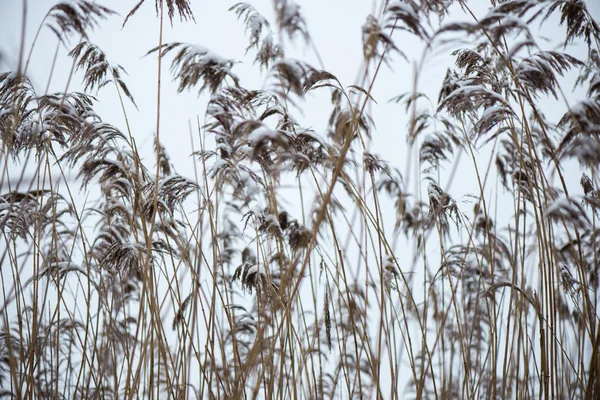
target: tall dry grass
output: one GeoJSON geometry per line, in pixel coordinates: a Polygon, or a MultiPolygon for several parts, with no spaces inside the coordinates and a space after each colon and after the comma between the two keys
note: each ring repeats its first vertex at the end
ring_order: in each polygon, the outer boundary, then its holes
{"type": "Polygon", "coordinates": [[[117,127],[99,118],[92,93],[108,85],[116,87],[120,103],[135,102],[122,66],[113,63],[87,35],[113,13],[98,2],[80,0],[53,5],[38,32],[52,31],[71,50],[73,80],[82,79],[83,92],[46,93],[29,80],[31,50],[22,49],[17,70],[0,73],[1,196],[0,201],[1,256],[0,396],[8,398],[310,398],[525,399],[600,398],[600,328],[597,308],[600,231],[598,227],[600,144],[600,28],[581,0],[492,0],[486,13],[478,16],[465,1],[437,0],[381,1],[363,25],[363,64],[356,84],[345,86],[332,73],[286,56],[284,44],[293,42],[319,53],[299,7],[292,0],[274,0],[272,22],[246,2],[230,8],[247,27],[248,53],[265,78],[264,89],[243,88],[235,71],[235,61],[218,56],[215,50],[178,42],[163,43],[163,24],[194,21],[190,0],[139,1],[123,21],[125,25],[140,7],[156,7],[160,38],[155,48],[146,50],[161,72],[169,69],[180,90],[211,95],[205,114],[190,117],[196,169],[191,180],[174,172],[160,127],[162,82],[157,81],[157,110],[139,110],[157,118],[153,161],[141,157],[130,124],[117,127]],[[372,92],[383,69],[404,63],[410,55],[397,38],[399,34],[415,36],[423,45],[412,90],[393,99],[410,121],[403,134],[420,167],[401,173],[396,159],[387,162],[368,151],[377,132],[372,92]],[[424,61],[438,48],[457,48],[436,101],[417,90],[424,61]],[[301,125],[296,117],[312,92],[330,96],[328,129],[318,133],[301,125]],[[539,25],[560,20],[563,50],[547,50],[535,35],[539,25]],[[477,180],[474,194],[448,190],[449,183],[465,167],[477,180]],[[570,103],[569,72],[585,97],[570,103]],[[545,115],[548,97],[560,105],[562,118],[545,115]],[[453,22],[449,10],[463,10],[468,22],[453,22]],[[574,42],[584,47],[584,58],[570,55],[574,42]]]}

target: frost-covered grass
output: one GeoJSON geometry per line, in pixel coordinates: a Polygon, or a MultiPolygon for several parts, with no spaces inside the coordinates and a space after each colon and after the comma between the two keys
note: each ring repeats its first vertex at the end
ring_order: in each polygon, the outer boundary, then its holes
{"type": "MultiPolygon", "coordinates": [[[[161,88],[170,83],[156,80],[157,105],[139,113],[156,120],[153,156],[141,155],[125,104],[138,105],[126,82],[131,78],[88,35],[114,13],[95,1],[76,0],[53,5],[37,32],[54,32],[72,57],[71,81],[83,80],[80,91],[47,93],[29,79],[33,46],[16,55],[16,71],[0,71],[0,258],[2,294],[0,328],[0,398],[252,398],[503,399],[600,398],[600,329],[598,312],[600,253],[598,170],[600,163],[600,28],[581,0],[522,0],[491,3],[483,12],[464,1],[440,0],[376,1],[362,29],[363,51],[357,82],[349,86],[323,68],[285,54],[294,45],[322,60],[298,1],[273,0],[271,19],[246,2],[230,8],[246,28],[247,60],[262,72],[263,85],[244,88],[235,61],[219,55],[219,48],[163,40],[164,24],[189,23],[195,18],[190,0],[157,0],[157,44],[139,51],[160,71],[171,72],[178,92],[190,91],[209,98],[208,107],[189,117],[195,170],[176,173],[168,152],[175,144],[158,128],[169,108],[161,102],[161,88]],[[408,90],[393,98],[394,112],[408,119],[397,128],[410,150],[391,161],[376,156],[378,138],[389,133],[376,129],[386,109],[372,94],[388,69],[408,90]],[[438,51],[450,48],[455,59],[434,96],[420,91],[426,62],[438,51]],[[106,121],[95,112],[98,103],[90,94],[112,87],[123,114],[106,121]],[[308,127],[301,123],[308,99],[327,99],[328,124],[308,127]],[[550,45],[539,36],[540,24],[558,35],[550,45]],[[403,67],[415,61],[417,69],[411,83],[403,67]],[[409,38],[422,44],[417,52],[402,45],[409,38]]],[[[154,7],[141,1],[123,20],[127,24],[140,7],[154,7]]],[[[345,22],[331,17],[331,30],[345,22]]]]}

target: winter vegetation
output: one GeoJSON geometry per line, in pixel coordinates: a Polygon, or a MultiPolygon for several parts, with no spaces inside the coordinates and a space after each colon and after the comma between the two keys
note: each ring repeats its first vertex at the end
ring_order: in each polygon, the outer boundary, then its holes
{"type": "MultiPolygon", "coordinates": [[[[166,31],[179,24],[193,24],[204,3],[187,0],[139,0],[120,16],[100,1],[76,0],[34,4],[49,8],[35,35],[14,54],[0,53],[0,398],[163,399],[600,399],[600,218],[600,27],[584,0],[491,0],[487,3],[462,0],[373,0],[372,13],[363,17],[362,43],[355,82],[345,82],[329,71],[299,0],[272,0],[264,10],[251,3],[218,2],[245,31],[246,54],[232,60],[194,38],[165,41],[166,31]],[[125,26],[137,23],[157,39],[153,47],[130,50],[145,58],[149,71],[131,71],[93,41],[110,18],[125,26]],[[30,78],[38,35],[55,35],[58,55],[71,64],[66,90],[54,91],[30,78]],[[207,101],[185,120],[190,131],[173,141],[159,122],[171,111],[162,92],[168,88],[207,101]],[[425,89],[427,63],[441,52],[452,58],[433,93],[425,89]],[[151,108],[145,107],[127,81],[146,73],[156,95],[151,108]],[[144,153],[134,119],[155,120],[152,151],[144,153]],[[193,170],[179,171],[168,154],[178,145],[193,159],[193,170]],[[397,138],[392,160],[377,155],[382,139],[392,134],[397,138]],[[390,98],[375,97],[378,88],[392,85],[382,75],[396,79],[400,90],[390,98]],[[108,93],[120,114],[100,114],[100,94],[108,93]],[[248,65],[261,77],[258,84],[246,81],[238,71],[248,65]],[[322,122],[308,122],[314,102],[329,117],[322,122]],[[396,120],[396,132],[380,130],[378,121],[396,120]],[[150,22],[140,18],[141,9],[155,11],[150,22]]],[[[49,82],[53,79],[55,59],[45,60],[49,82]]],[[[331,14],[330,33],[345,21],[331,14]]],[[[27,2],[21,0],[23,25],[27,19],[27,2]]]]}

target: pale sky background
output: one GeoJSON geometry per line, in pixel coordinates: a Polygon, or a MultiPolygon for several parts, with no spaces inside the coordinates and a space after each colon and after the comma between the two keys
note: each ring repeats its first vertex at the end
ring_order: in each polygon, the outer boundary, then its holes
{"type": "MultiPolygon", "coordinates": [[[[156,102],[156,56],[141,57],[158,43],[158,20],[156,16],[153,1],[148,1],[130,20],[124,28],[120,29],[123,19],[136,2],[108,0],[101,3],[121,14],[102,22],[100,28],[90,35],[90,40],[98,45],[114,63],[120,63],[130,74],[125,79],[139,107],[139,111],[127,102],[127,110],[134,134],[142,150],[151,149],[155,126],[156,102]]],[[[374,5],[369,1],[336,1],[299,1],[307,23],[327,70],[336,75],[344,85],[354,84],[362,61],[361,28],[374,5]]],[[[258,68],[252,67],[253,52],[244,57],[247,40],[244,34],[244,25],[228,8],[238,1],[192,1],[196,22],[181,23],[177,18],[172,27],[167,23],[164,30],[164,43],[176,41],[202,45],[227,58],[245,61],[233,68],[240,78],[242,85],[253,89],[263,87],[265,75],[259,76],[258,68]]],[[[189,136],[188,121],[195,121],[196,115],[203,116],[208,96],[197,97],[196,92],[177,94],[168,69],[171,58],[167,57],[164,64],[163,75],[164,88],[162,96],[161,138],[179,172],[183,173],[189,166],[189,136]]],[[[412,88],[412,67],[396,56],[393,67],[395,74],[386,69],[381,75],[375,88],[374,96],[380,105],[372,110],[378,127],[376,143],[385,138],[385,145],[380,148],[383,158],[394,160],[398,155],[397,146],[405,146],[406,119],[399,106],[386,103],[389,99],[412,88]]],[[[16,0],[2,0],[4,13],[0,17],[1,50],[4,56],[4,64],[0,69],[16,68],[20,37],[21,2],[16,0]]],[[[45,27],[35,48],[29,74],[40,91],[47,85],[50,68],[56,47],[56,39],[51,31],[45,27]]],[[[323,132],[330,109],[321,107],[327,105],[327,96],[309,95],[302,107],[306,114],[293,113],[308,126],[323,132]]],[[[124,129],[123,117],[113,88],[109,87],[99,93],[96,109],[105,120],[124,129]]],[[[29,0],[28,4],[27,37],[25,49],[29,49],[37,27],[53,1],[29,0]]],[[[63,91],[70,71],[70,62],[65,56],[68,51],[64,47],[59,50],[59,56],[49,91],[63,91]]],[[[448,53],[428,64],[429,75],[424,82],[431,80],[431,89],[436,90],[444,76],[446,66],[453,61],[448,53]]],[[[320,67],[312,50],[298,41],[295,46],[285,45],[287,57],[305,59],[315,67],[320,67]]],[[[419,58],[423,46],[406,34],[400,34],[398,44],[409,57],[419,58]]],[[[275,30],[271,0],[252,1],[256,9],[269,18],[275,30]]],[[[68,88],[79,91],[81,74],[77,73],[68,88]]],[[[72,38],[71,47],[77,45],[77,38],[72,38]]]]}
{"type": "MultiPolygon", "coordinates": [[[[156,126],[156,54],[143,57],[147,51],[157,46],[159,21],[154,8],[154,0],[148,0],[121,30],[122,21],[138,0],[106,0],[99,3],[120,13],[100,23],[100,27],[89,35],[91,41],[105,52],[110,62],[120,64],[130,75],[123,76],[140,110],[124,99],[131,129],[148,167],[154,166],[153,142],[156,126]]],[[[375,2],[365,0],[297,0],[326,70],[334,74],[345,85],[356,84],[363,58],[361,29],[368,15],[373,12],[375,2]]],[[[232,68],[246,89],[264,88],[266,73],[260,75],[258,66],[253,67],[254,49],[245,56],[247,41],[244,23],[228,10],[238,0],[191,0],[196,22],[180,22],[177,16],[171,26],[165,18],[163,43],[178,42],[202,45],[226,58],[243,61],[232,68]]],[[[396,44],[410,59],[410,64],[395,55],[392,65],[393,71],[384,66],[374,87],[373,96],[378,103],[370,109],[376,125],[370,150],[405,173],[407,165],[407,150],[406,137],[408,117],[400,104],[390,103],[389,99],[413,89],[413,63],[421,58],[424,46],[408,33],[400,32],[393,36],[396,44]]],[[[208,94],[198,97],[196,91],[177,93],[169,68],[172,57],[167,55],[163,62],[160,137],[178,174],[193,178],[193,164],[197,160],[191,155],[190,122],[196,139],[196,116],[203,124],[208,94]]],[[[58,47],[58,57],[50,83],[48,81],[57,44],[56,36],[47,28],[43,28],[34,50],[28,74],[40,95],[49,83],[50,92],[65,92],[73,61],[67,57],[68,51],[78,43],[78,37],[72,37],[67,49],[62,45],[58,47]]],[[[17,69],[21,36],[22,0],[0,0],[0,72],[17,69]]],[[[417,89],[428,94],[435,108],[439,89],[447,68],[453,66],[454,58],[450,53],[462,46],[458,45],[435,50],[428,55],[417,89]]],[[[304,126],[324,135],[330,113],[329,92],[323,91],[320,95],[311,93],[300,103],[303,113],[296,109],[291,112],[304,126]]],[[[95,109],[104,121],[126,131],[125,121],[114,87],[108,86],[100,91],[95,109]]],[[[40,22],[55,1],[28,0],[25,48],[27,55],[40,22]]],[[[473,168],[459,169],[450,192],[459,203],[463,195],[478,193],[473,168]]],[[[299,41],[293,45],[285,43],[286,57],[305,60],[316,68],[321,68],[312,49],[299,41]]],[[[271,22],[272,29],[276,30],[271,0],[248,1],[271,22]]],[[[553,19],[541,30],[541,35],[564,37],[565,27],[552,26],[553,19]]],[[[413,149],[412,164],[409,191],[415,192],[418,185],[415,176],[418,149],[413,149]]],[[[76,72],[69,84],[68,91],[81,91],[82,72],[76,72]]],[[[468,3],[482,15],[489,6],[489,1],[473,0],[468,3]]],[[[559,102],[560,113],[552,113],[554,105],[550,102],[546,117],[555,122],[562,116],[564,105],[559,102]]],[[[586,1],[596,20],[600,19],[600,1],[586,1]]],[[[581,174],[575,166],[566,178],[576,186],[581,174]]],[[[392,230],[395,220],[395,210],[389,208],[386,228],[392,230]]],[[[450,19],[465,19],[459,7],[453,5],[450,19]]],[[[551,39],[550,43],[538,42],[545,50],[562,50],[551,39]]],[[[584,93],[580,90],[571,100],[583,99],[584,93]]],[[[579,44],[580,59],[584,57],[585,47],[579,44]]],[[[445,164],[446,173],[450,173],[453,164],[445,164]]],[[[448,179],[441,179],[442,187],[448,179]]],[[[465,211],[473,207],[465,204],[465,211]]],[[[570,90],[571,83],[563,88],[570,90]]]]}
{"type": "MultiPolygon", "coordinates": [[[[156,127],[156,55],[142,56],[158,44],[158,23],[153,0],[148,0],[121,30],[123,19],[138,1],[107,0],[99,3],[120,13],[100,23],[100,27],[90,34],[90,40],[103,50],[111,62],[121,64],[130,74],[124,77],[139,107],[139,112],[127,99],[125,103],[132,132],[142,153],[152,158],[153,137],[156,127]]],[[[362,61],[361,28],[369,14],[380,7],[379,2],[363,0],[306,0],[298,1],[326,70],[336,75],[344,85],[356,84],[362,61]]],[[[264,87],[266,73],[260,75],[258,67],[252,67],[254,51],[244,55],[247,44],[244,21],[237,21],[236,15],[227,9],[238,0],[191,1],[196,22],[181,22],[176,17],[172,27],[166,22],[163,43],[176,41],[202,45],[226,58],[242,61],[232,69],[241,79],[242,86],[251,89],[264,87]]],[[[384,66],[374,87],[373,96],[378,103],[371,110],[376,126],[370,150],[404,171],[406,166],[406,127],[408,119],[401,105],[388,102],[392,98],[413,88],[413,66],[395,55],[391,70],[384,66]]],[[[196,116],[204,117],[208,95],[198,97],[195,91],[178,94],[169,69],[171,56],[164,58],[160,137],[178,173],[185,175],[191,168],[189,122],[195,128],[196,116]]],[[[17,69],[21,34],[22,0],[0,0],[3,12],[0,16],[0,71],[17,69]]],[[[58,40],[48,28],[43,28],[34,50],[28,73],[40,94],[47,85],[58,40]]],[[[456,45],[434,50],[428,57],[420,77],[418,89],[427,94],[434,103],[447,68],[453,64],[454,58],[450,53],[462,46],[456,45]]],[[[330,110],[327,92],[312,93],[300,104],[303,114],[296,110],[291,111],[305,126],[323,134],[330,110]]],[[[105,121],[125,130],[124,118],[113,86],[109,86],[97,93],[98,103],[94,108],[105,121]]],[[[61,45],[50,85],[50,92],[65,91],[72,64],[66,55],[79,39],[73,36],[68,49],[61,45]]],[[[29,51],[35,33],[45,14],[56,1],[28,0],[25,49],[29,51]]],[[[393,35],[397,45],[413,63],[420,60],[424,45],[405,32],[398,32],[393,35]]],[[[320,67],[312,49],[297,40],[295,45],[285,44],[286,57],[304,59],[316,68],[320,67]]],[[[276,30],[270,0],[250,1],[272,24],[272,29],[276,30]]],[[[489,1],[469,1],[470,6],[480,14],[489,8],[489,1]]],[[[81,90],[82,73],[76,72],[67,90],[81,90]]],[[[451,19],[466,19],[457,4],[452,6],[451,19]]],[[[600,1],[587,1],[593,15],[600,16],[600,1]]],[[[559,31],[561,36],[566,28],[553,29],[550,21],[542,32],[549,35],[559,31]]]]}

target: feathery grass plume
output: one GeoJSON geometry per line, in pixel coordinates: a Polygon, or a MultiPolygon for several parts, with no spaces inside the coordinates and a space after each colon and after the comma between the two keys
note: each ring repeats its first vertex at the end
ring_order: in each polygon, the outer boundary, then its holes
{"type": "Polygon", "coordinates": [[[49,10],[45,18],[46,24],[55,34],[60,41],[64,43],[68,40],[69,36],[76,33],[82,37],[87,38],[88,32],[99,25],[99,20],[105,19],[110,16],[116,14],[113,10],[95,3],[96,2],[85,0],[77,0],[68,2],[62,2],[55,5],[49,10]]]}
{"type": "Polygon", "coordinates": [[[84,75],[83,82],[85,91],[96,89],[98,91],[111,82],[114,82],[123,92],[128,99],[138,108],[129,89],[121,77],[121,73],[128,74],[123,67],[117,64],[115,65],[109,63],[104,52],[95,45],[86,41],[82,41],[69,52],[69,56],[76,60],[76,70],[84,70],[84,75]],[[110,74],[110,79],[106,76],[110,74]]]}
{"type": "Polygon", "coordinates": [[[600,207],[600,193],[595,189],[591,180],[588,176],[584,173],[581,178],[580,183],[584,191],[584,197],[581,203],[586,206],[590,206],[596,215],[598,216],[598,210],[600,207]]]}
{"type": "MultiPolygon", "coordinates": [[[[213,94],[220,88],[228,76],[232,81],[233,85],[238,86],[238,78],[231,70],[235,62],[224,58],[204,47],[197,45],[193,45],[176,42],[164,44],[160,47],[162,58],[172,51],[178,51],[171,64],[171,70],[174,75],[174,80],[179,81],[178,92],[188,90],[202,83],[198,91],[199,95],[207,89],[213,94]]],[[[146,53],[146,55],[159,51],[159,47],[155,47],[146,53]]]]}
{"type": "Polygon", "coordinates": [[[376,156],[366,151],[363,154],[363,166],[366,171],[370,173],[375,173],[383,170],[383,171],[387,172],[386,168],[385,161],[381,160],[376,156]]]}
{"type": "Polygon", "coordinates": [[[592,41],[599,42],[600,36],[600,25],[591,16],[585,4],[582,0],[555,0],[547,11],[546,18],[559,7],[561,16],[560,23],[566,25],[567,29],[566,35],[564,43],[565,47],[577,38],[583,38],[591,51],[592,45],[592,41]]]}
{"type": "Polygon", "coordinates": [[[173,317],[172,328],[174,330],[176,329],[178,325],[184,325],[185,322],[184,315],[192,299],[192,295],[188,295],[181,304],[181,305],[174,318],[173,317]]]}
{"type": "Polygon", "coordinates": [[[288,233],[288,240],[289,244],[293,251],[298,251],[302,249],[307,247],[312,239],[312,232],[302,225],[295,220],[289,224],[287,235],[288,233]]]}
{"type": "Polygon", "coordinates": [[[427,216],[427,205],[422,202],[417,202],[413,205],[410,200],[412,196],[405,188],[404,178],[398,170],[394,169],[390,174],[382,175],[377,184],[378,191],[383,191],[394,200],[394,206],[396,213],[396,219],[393,231],[397,232],[402,229],[407,238],[412,237],[417,238],[418,247],[422,244],[423,230],[429,224],[427,216]]]}
{"type": "Polygon", "coordinates": [[[335,102],[335,106],[332,111],[329,118],[329,130],[328,134],[332,139],[335,146],[341,148],[346,141],[353,141],[360,138],[369,138],[371,134],[371,130],[373,122],[368,115],[356,115],[351,106],[343,103],[338,92],[331,99],[335,102]]]}
{"type": "Polygon", "coordinates": [[[305,80],[314,69],[309,65],[303,61],[287,59],[282,59],[274,64],[269,72],[269,76],[272,86],[270,89],[281,98],[286,98],[288,93],[292,92],[300,97],[304,95],[306,86],[305,80]]]}
{"type": "Polygon", "coordinates": [[[581,204],[573,199],[569,198],[558,198],[548,206],[544,214],[550,219],[565,221],[573,225],[574,227],[585,230],[590,225],[590,221],[586,214],[585,210],[581,204]]]}
{"type": "Polygon", "coordinates": [[[430,182],[428,187],[429,205],[429,210],[428,219],[432,222],[434,221],[439,222],[441,231],[447,233],[449,228],[448,223],[448,215],[455,222],[457,229],[461,223],[460,213],[458,207],[453,199],[446,193],[434,182],[430,182]]]}
{"type": "Polygon", "coordinates": [[[498,93],[492,89],[481,84],[473,84],[473,80],[467,77],[463,77],[454,71],[448,70],[440,94],[438,112],[444,110],[448,111],[451,116],[456,117],[465,114],[475,119],[475,113],[480,110],[484,110],[496,106],[504,106],[509,107],[507,101],[498,93]]]}
{"type": "Polygon", "coordinates": [[[412,107],[413,113],[411,117],[410,127],[411,127],[409,134],[407,137],[406,142],[412,147],[418,137],[430,128],[430,124],[435,120],[429,111],[424,109],[417,109],[418,104],[420,99],[430,100],[427,96],[422,93],[411,92],[399,95],[391,100],[397,103],[403,103],[406,112],[408,113],[412,107]]]}
{"type": "Polygon", "coordinates": [[[385,11],[387,15],[386,28],[397,29],[404,30],[413,34],[426,42],[429,40],[429,35],[423,24],[427,19],[427,14],[421,11],[428,9],[430,10],[435,9],[442,15],[446,8],[448,2],[444,0],[441,1],[417,0],[397,1],[390,2],[385,11]]]}
{"type": "Polygon", "coordinates": [[[575,86],[585,87],[586,83],[588,85],[587,92],[587,96],[590,98],[600,98],[600,57],[597,49],[590,50],[588,59],[584,62],[582,67],[581,67],[579,75],[575,83],[575,86]]]}
{"type": "Polygon", "coordinates": [[[0,101],[3,111],[0,117],[1,137],[14,156],[24,150],[35,149],[37,158],[46,150],[53,151],[53,143],[59,144],[60,149],[66,149],[69,140],[87,127],[90,120],[94,121],[95,115],[92,108],[93,98],[82,93],[47,94],[42,96],[37,96],[29,80],[16,74],[3,72],[0,76],[0,101]]]}
{"type": "MultiPolygon", "coordinates": [[[[252,99],[261,95],[260,92],[251,92],[239,87],[225,87],[211,97],[207,109],[208,122],[204,127],[207,131],[215,135],[217,144],[216,153],[221,160],[228,160],[235,157],[238,146],[237,139],[233,133],[234,128],[240,121],[251,118],[256,114],[252,103],[252,99]]],[[[210,156],[210,152],[205,155],[210,156]]]]}
{"type": "Polygon", "coordinates": [[[300,175],[312,166],[323,166],[326,162],[328,158],[326,151],[326,144],[313,132],[307,130],[301,131],[290,137],[290,143],[292,147],[291,151],[282,155],[282,161],[288,161],[291,170],[296,171],[297,175],[300,175]]]}
{"type": "Polygon", "coordinates": [[[170,159],[164,146],[158,142],[157,142],[155,137],[154,144],[154,149],[156,154],[157,152],[159,156],[159,160],[158,160],[160,172],[163,176],[170,176],[172,173],[172,165],[170,159]]]}
{"type": "Polygon", "coordinates": [[[35,227],[38,229],[46,225],[51,217],[48,213],[52,205],[53,197],[50,191],[42,190],[34,190],[24,193],[14,191],[0,195],[0,228],[9,238],[21,237],[26,241],[37,236],[38,232],[31,232],[31,229],[35,227]],[[47,201],[43,201],[46,197],[47,201]]]}
{"type": "Polygon", "coordinates": [[[329,283],[327,282],[325,287],[324,312],[325,334],[326,332],[327,345],[330,353],[332,349],[332,340],[331,329],[332,325],[331,321],[330,302],[330,294],[329,283]]]}
{"type": "Polygon", "coordinates": [[[381,27],[377,19],[370,14],[362,28],[363,52],[365,60],[369,61],[373,60],[377,63],[383,56],[383,60],[390,66],[390,54],[394,51],[398,52],[402,57],[406,59],[406,57],[395,45],[390,35],[384,32],[384,28],[381,27]]]}
{"type": "Polygon", "coordinates": [[[241,139],[246,145],[252,149],[251,155],[251,159],[258,162],[266,171],[270,170],[273,164],[273,156],[289,148],[289,142],[285,133],[277,130],[272,130],[265,124],[259,121],[253,120],[246,120],[239,123],[233,128],[233,132],[234,137],[241,139]]]}
{"type": "MultiPolygon", "coordinates": [[[[172,25],[175,14],[175,11],[177,11],[182,22],[190,20],[195,21],[191,6],[190,0],[155,0],[155,7],[157,15],[159,14],[159,9],[162,9],[164,3],[166,3],[168,14],[169,19],[172,25]]],[[[146,0],[140,0],[130,11],[126,17],[124,21],[122,26],[124,27],[127,22],[138,10],[146,0]]]]}
{"type": "Polygon", "coordinates": [[[10,72],[0,73],[0,108],[2,111],[0,114],[0,132],[2,140],[14,158],[20,153],[22,140],[26,130],[31,128],[35,118],[35,109],[33,105],[37,96],[32,84],[28,78],[19,74],[10,72]]]}
{"type": "Polygon", "coordinates": [[[535,96],[540,92],[546,94],[551,94],[557,99],[556,87],[558,83],[555,72],[561,76],[572,67],[578,67],[584,65],[581,61],[567,54],[550,51],[536,53],[523,60],[518,66],[516,70],[516,74],[521,84],[529,88],[531,93],[535,96]]]}
{"type": "Polygon", "coordinates": [[[113,273],[118,274],[122,273],[126,276],[139,276],[142,274],[141,265],[145,249],[143,245],[139,243],[123,242],[114,242],[110,247],[107,247],[100,265],[100,268],[113,273]]]}
{"type": "Polygon", "coordinates": [[[560,282],[563,288],[569,295],[574,296],[579,292],[580,288],[580,284],[573,276],[566,265],[563,265],[560,270],[560,282]]]}
{"type": "Polygon", "coordinates": [[[242,290],[251,293],[255,290],[257,297],[257,299],[265,305],[269,305],[278,298],[279,287],[268,274],[260,270],[265,266],[253,264],[247,261],[237,267],[232,277],[232,281],[240,280],[242,290]]]}
{"type": "MultiPolygon", "coordinates": [[[[28,353],[26,350],[21,348],[21,342],[19,333],[17,331],[13,334],[3,325],[0,331],[0,386],[5,387],[6,382],[10,380],[11,376],[10,374],[12,369],[11,364],[16,364],[20,361],[20,357],[28,353]]],[[[17,397],[15,393],[7,389],[3,389],[4,395],[13,397],[17,397]]]]}
{"type": "Polygon", "coordinates": [[[144,195],[145,201],[142,205],[143,215],[148,219],[155,215],[154,203],[155,196],[159,200],[156,205],[159,213],[165,214],[172,219],[176,208],[185,200],[185,198],[198,189],[197,184],[183,177],[176,175],[170,175],[158,179],[158,182],[150,182],[141,188],[144,195]]]}
{"type": "MultiPolygon", "coordinates": [[[[99,184],[109,184],[112,180],[117,180],[123,184],[128,185],[127,181],[131,170],[133,168],[133,164],[127,159],[123,161],[107,158],[105,159],[88,159],[82,166],[78,177],[82,178],[82,188],[85,188],[94,178],[98,177],[99,184]]],[[[119,190],[123,192],[128,189],[119,190]]]]}
{"type": "Polygon", "coordinates": [[[528,150],[530,150],[530,142],[520,142],[515,133],[511,131],[510,137],[500,140],[500,149],[495,161],[499,176],[501,182],[506,189],[515,193],[520,197],[528,201],[532,201],[535,191],[539,190],[538,181],[539,170],[536,167],[536,160],[532,159],[528,150]]]}
{"type": "MultiPolygon", "coordinates": [[[[279,218],[272,214],[268,213],[268,210],[255,209],[249,211],[243,216],[243,220],[245,220],[243,232],[244,230],[245,232],[251,217],[254,221],[255,225],[258,232],[266,234],[271,237],[282,237],[283,232],[285,229],[280,226],[281,214],[280,214],[279,218]]],[[[284,221],[286,221],[284,216],[284,221]]],[[[284,227],[287,228],[287,225],[284,227]]]]}
{"type": "Polygon", "coordinates": [[[251,4],[247,3],[237,3],[230,8],[229,11],[234,11],[239,20],[243,18],[246,25],[246,33],[249,33],[249,38],[250,42],[246,49],[246,53],[250,48],[259,48],[259,42],[263,29],[270,31],[270,25],[266,18],[259,14],[251,4]]]}
{"type": "Polygon", "coordinates": [[[309,69],[304,81],[303,88],[304,93],[313,90],[324,87],[328,87],[336,89],[341,89],[341,84],[338,79],[334,75],[327,71],[321,70],[317,70],[309,69]]]}
{"type": "Polygon", "coordinates": [[[395,264],[395,260],[393,256],[387,255],[384,266],[382,280],[386,291],[390,296],[391,290],[398,291],[398,280],[400,276],[395,264]]]}
{"type": "Polygon", "coordinates": [[[300,11],[300,6],[292,0],[274,0],[274,6],[278,27],[280,31],[286,32],[289,39],[292,40],[298,35],[300,35],[304,41],[308,43],[310,39],[310,36],[303,16],[300,11]]]}
{"type": "Polygon", "coordinates": [[[559,121],[559,126],[565,130],[565,135],[558,147],[557,151],[561,157],[576,158],[580,164],[590,166],[596,166],[600,164],[600,159],[597,150],[600,150],[600,105],[596,99],[588,98],[572,106],[559,121]]]}
{"type": "Polygon", "coordinates": [[[273,33],[267,19],[256,11],[256,10],[250,3],[237,3],[228,10],[235,12],[239,19],[243,19],[246,26],[246,32],[249,36],[249,43],[246,49],[246,53],[253,48],[257,51],[253,64],[259,64],[261,70],[263,69],[267,70],[274,62],[284,57],[283,51],[278,45],[274,43],[273,33]],[[266,32],[264,36],[262,34],[264,30],[266,32]]]}
{"type": "Polygon", "coordinates": [[[102,121],[98,116],[89,111],[85,118],[85,122],[81,124],[78,130],[71,132],[69,148],[64,151],[59,160],[69,166],[73,167],[82,161],[96,162],[110,156],[119,160],[130,158],[130,153],[116,145],[120,143],[124,144],[128,143],[126,136],[116,127],[102,121]]]}
{"type": "Polygon", "coordinates": [[[451,130],[455,128],[451,125],[447,125],[450,129],[445,131],[429,134],[424,138],[419,151],[419,162],[426,167],[422,169],[424,174],[429,174],[435,171],[438,171],[442,162],[449,161],[455,150],[455,147],[462,148],[462,143],[461,138],[451,130]]]}

